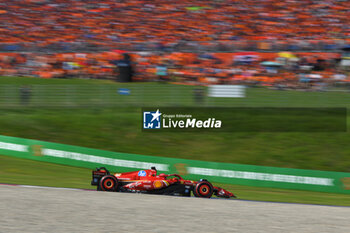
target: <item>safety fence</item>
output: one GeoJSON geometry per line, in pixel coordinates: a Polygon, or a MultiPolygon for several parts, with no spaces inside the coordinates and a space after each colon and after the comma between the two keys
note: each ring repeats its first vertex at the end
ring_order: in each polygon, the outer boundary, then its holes
{"type": "Polygon", "coordinates": [[[242,94],[236,98],[220,97],[213,97],[208,87],[198,87],[187,85],[178,85],[151,83],[144,83],[142,84],[125,84],[73,85],[67,84],[61,85],[44,85],[40,84],[30,85],[18,85],[12,84],[0,85],[0,108],[26,108],[49,107],[127,107],[132,106],[139,107],[146,106],[150,107],[173,106],[201,106],[234,107],[349,107],[350,103],[350,93],[349,89],[340,89],[316,91],[308,90],[275,90],[264,88],[242,88],[242,94]]]}
{"type": "Polygon", "coordinates": [[[0,155],[12,156],[27,159],[67,165],[88,168],[92,169],[99,166],[103,166],[112,171],[125,172],[140,169],[148,169],[154,166],[161,172],[170,173],[178,173],[189,179],[197,180],[201,178],[206,178],[212,182],[216,182],[261,187],[269,187],[285,189],[293,189],[340,193],[350,194],[350,173],[338,172],[332,172],[312,170],[294,169],[271,167],[211,162],[141,155],[121,153],[74,146],[28,139],[4,136],[0,136],[0,155]]]}

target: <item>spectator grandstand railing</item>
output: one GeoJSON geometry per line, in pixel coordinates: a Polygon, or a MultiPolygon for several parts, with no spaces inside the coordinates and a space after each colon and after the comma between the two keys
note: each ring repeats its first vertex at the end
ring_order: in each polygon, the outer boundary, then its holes
{"type": "Polygon", "coordinates": [[[106,84],[100,85],[42,85],[40,84],[27,86],[13,85],[0,85],[0,108],[43,107],[120,107],[134,106],[139,107],[146,106],[150,107],[173,106],[222,106],[233,107],[237,106],[248,107],[258,107],[262,106],[281,107],[348,107],[350,98],[350,92],[347,90],[319,91],[296,91],[271,90],[264,88],[247,88],[245,97],[241,98],[222,98],[208,97],[206,94],[208,90],[204,86],[204,98],[195,98],[196,91],[200,87],[178,85],[158,84],[150,84],[118,85],[110,85],[106,84]]]}
{"type": "Polygon", "coordinates": [[[37,43],[0,43],[0,52],[87,52],[106,51],[116,49],[120,49],[130,51],[165,51],[170,52],[174,51],[185,52],[224,52],[247,51],[265,51],[269,52],[288,51],[338,51],[348,44],[345,40],[324,41],[310,40],[304,40],[282,41],[275,40],[261,41],[244,41],[238,40],[236,41],[219,41],[207,42],[185,41],[174,43],[165,44],[150,42],[115,42],[111,43],[107,46],[84,42],[65,42],[49,44],[44,46],[37,43]]]}

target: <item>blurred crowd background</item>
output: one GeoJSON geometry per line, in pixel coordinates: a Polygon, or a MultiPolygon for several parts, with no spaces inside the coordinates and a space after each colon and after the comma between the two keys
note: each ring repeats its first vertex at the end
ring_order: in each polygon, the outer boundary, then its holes
{"type": "Polygon", "coordinates": [[[152,81],[157,80],[192,84],[227,83],[272,86],[278,88],[323,88],[329,84],[347,84],[350,80],[348,70],[341,65],[342,52],[350,43],[350,0],[292,0],[288,1],[268,0],[255,1],[223,0],[183,0],[179,1],[159,0],[24,0],[14,0],[0,2],[0,76],[35,76],[45,78],[65,78],[70,77],[112,79],[118,74],[118,60],[123,59],[123,54],[130,54],[133,71],[133,81],[152,81]]]}

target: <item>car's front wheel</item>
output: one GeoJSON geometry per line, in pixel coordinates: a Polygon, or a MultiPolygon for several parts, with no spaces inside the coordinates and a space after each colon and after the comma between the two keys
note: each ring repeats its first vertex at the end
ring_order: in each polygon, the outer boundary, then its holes
{"type": "Polygon", "coordinates": [[[194,188],[193,192],[194,196],[199,197],[206,198],[210,198],[213,194],[214,189],[211,183],[207,181],[200,181],[194,188]]]}
{"type": "Polygon", "coordinates": [[[117,178],[111,175],[107,175],[102,177],[99,183],[98,188],[97,190],[106,191],[117,191],[118,186],[118,182],[117,178]]]}

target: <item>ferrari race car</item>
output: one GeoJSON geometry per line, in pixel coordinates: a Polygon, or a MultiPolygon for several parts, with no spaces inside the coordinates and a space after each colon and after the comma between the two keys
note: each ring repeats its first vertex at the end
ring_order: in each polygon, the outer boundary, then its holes
{"type": "Polygon", "coordinates": [[[195,197],[210,198],[213,194],[219,197],[229,198],[232,197],[237,197],[232,193],[219,187],[215,187],[211,183],[204,179],[198,181],[184,180],[179,174],[161,174],[157,175],[157,171],[155,166],[148,170],[143,170],[121,173],[111,174],[106,168],[102,167],[92,171],[92,178],[91,185],[97,186],[97,191],[127,192],[132,192],[152,194],[174,195],[179,196],[191,196],[191,191],[195,197]]]}

